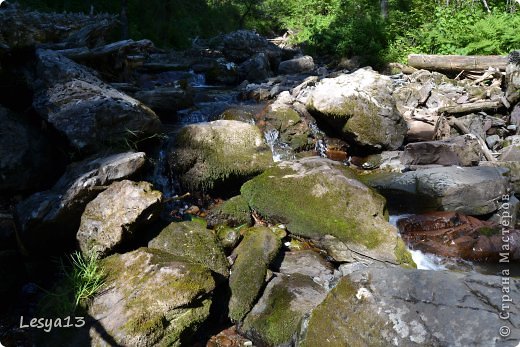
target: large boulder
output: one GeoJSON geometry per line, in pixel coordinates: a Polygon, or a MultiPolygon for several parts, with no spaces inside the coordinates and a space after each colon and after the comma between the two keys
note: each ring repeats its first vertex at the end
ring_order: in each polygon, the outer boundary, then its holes
{"type": "Polygon", "coordinates": [[[311,157],[291,162],[283,162],[244,184],[241,189],[242,196],[248,203],[251,209],[272,223],[284,223],[290,233],[320,241],[332,238],[345,245],[351,255],[350,261],[361,259],[368,260],[378,260],[395,263],[408,263],[405,250],[403,254],[402,241],[398,238],[396,229],[387,222],[386,213],[386,202],[383,197],[359,181],[353,171],[339,162],[316,157],[311,157]]]}
{"type": "Polygon", "coordinates": [[[500,198],[509,192],[510,186],[508,170],[503,168],[483,167],[437,167],[399,173],[374,174],[364,178],[365,182],[376,189],[388,198],[393,200],[397,199],[402,203],[408,200],[408,205],[414,207],[419,211],[433,210],[456,211],[471,215],[484,215],[496,211],[500,206],[500,198]]]}
{"type": "Polygon", "coordinates": [[[273,161],[271,152],[265,143],[261,132],[256,126],[238,121],[231,121],[219,120],[214,122],[193,124],[183,128],[177,136],[169,155],[169,162],[172,169],[180,177],[180,182],[184,189],[191,190],[219,188],[217,186],[233,183],[240,183],[251,177],[264,171],[273,161]]]}
{"type": "Polygon", "coordinates": [[[145,182],[134,182],[127,180],[113,183],[93,200],[87,204],[85,210],[82,215],[80,227],[76,235],[81,251],[85,254],[94,253],[99,256],[103,257],[118,250],[133,238],[143,224],[149,223],[158,217],[162,193],[153,189],[152,184],[145,182]]]}
{"type": "Polygon", "coordinates": [[[228,266],[228,262],[221,246],[220,245],[214,232],[205,228],[200,222],[181,222],[179,223],[172,223],[162,230],[160,234],[148,243],[148,247],[162,250],[176,256],[180,256],[192,262],[201,264],[216,273],[226,278],[229,276],[228,266]]]}
{"type": "Polygon", "coordinates": [[[277,68],[282,56],[282,50],[265,38],[252,31],[244,30],[239,30],[226,35],[223,42],[223,53],[227,59],[236,63],[241,63],[258,53],[264,53],[267,57],[274,71],[277,68]]]}
{"type": "Polygon", "coordinates": [[[240,80],[247,80],[251,82],[261,82],[265,80],[270,77],[272,73],[268,58],[265,53],[257,53],[252,57],[240,64],[238,70],[240,80]]]}
{"type": "Polygon", "coordinates": [[[313,58],[310,56],[303,56],[280,62],[278,69],[278,73],[283,74],[294,74],[312,71],[315,66],[313,58]]]}
{"type": "Polygon", "coordinates": [[[0,107],[0,123],[3,127],[0,131],[0,195],[3,193],[10,193],[41,189],[45,189],[49,185],[59,176],[60,165],[60,161],[50,143],[39,131],[20,116],[1,106],[0,107]],[[51,161],[54,165],[48,165],[51,161]]]}
{"type": "Polygon", "coordinates": [[[374,265],[356,269],[349,275],[343,278],[327,297],[312,313],[305,325],[306,329],[297,342],[301,347],[358,345],[367,346],[458,346],[516,346],[520,337],[520,310],[517,304],[520,300],[520,281],[516,278],[437,271],[412,270],[374,265]]]}
{"type": "MultiPolygon", "coordinates": [[[[512,187],[515,193],[520,194],[520,160],[515,160],[507,161],[499,160],[494,162],[486,161],[479,162],[479,166],[493,167],[497,167],[502,168],[509,170],[509,175],[512,187]]],[[[515,158],[510,158],[513,159],[515,158]]]]}
{"type": "Polygon", "coordinates": [[[89,330],[90,339],[88,343],[94,346],[102,346],[109,340],[120,346],[178,346],[190,344],[190,339],[210,314],[211,294],[215,286],[211,272],[201,265],[188,262],[181,257],[177,257],[163,251],[145,248],[141,248],[135,251],[121,255],[115,254],[103,260],[101,265],[107,276],[105,290],[95,297],[89,308],[89,314],[97,321],[89,330]]]}
{"type": "Polygon", "coordinates": [[[68,243],[74,241],[85,206],[113,181],[128,178],[135,174],[146,162],[145,153],[141,152],[127,152],[104,157],[100,156],[90,158],[78,163],[71,164],[65,173],[53,187],[49,190],[34,194],[21,202],[16,206],[17,220],[20,227],[19,232],[20,239],[29,250],[47,254],[51,250],[60,250],[66,248],[68,243]]]}
{"type": "Polygon", "coordinates": [[[385,149],[398,149],[402,144],[407,128],[404,118],[397,112],[392,97],[393,85],[390,78],[379,74],[369,68],[364,68],[349,74],[344,74],[334,78],[327,78],[322,80],[312,89],[306,103],[308,109],[322,118],[341,133],[344,137],[360,146],[378,150],[385,149]]]}
{"type": "Polygon", "coordinates": [[[84,153],[90,153],[98,151],[106,147],[128,147],[128,143],[144,138],[156,135],[162,131],[159,119],[153,111],[136,100],[104,83],[88,69],[53,51],[49,50],[38,49],[36,53],[37,63],[37,75],[38,79],[35,83],[35,93],[33,105],[42,118],[48,122],[68,139],[73,148],[84,153]]]}
{"type": "Polygon", "coordinates": [[[482,149],[476,137],[471,134],[469,134],[440,141],[429,141],[407,144],[401,156],[401,162],[405,165],[428,165],[432,164],[445,165],[472,166],[477,165],[483,157],[482,149]]]}
{"type": "Polygon", "coordinates": [[[281,247],[281,240],[273,231],[266,227],[254,227],[246,231],[243,239],[239,245],[234,251],[232,257],[236,258],[231,270],[231,274],[229,278],[229,284],[231,291],[231,297],[229,303],[229,317],[234,321],[241,321],[251,309],[259,296],[265,284],[268,268],[277,255],[281,247]]]}

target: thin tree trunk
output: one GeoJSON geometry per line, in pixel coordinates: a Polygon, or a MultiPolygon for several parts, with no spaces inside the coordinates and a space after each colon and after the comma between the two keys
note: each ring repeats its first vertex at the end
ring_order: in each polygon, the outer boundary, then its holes
{"type": "Polygon", "coordinates": [[[388,17],[388,0],[380,0],[381,14],[384,20],[386,20],[388,17]]]}
{"type": "Polygon", "coordinates": [[[486,0],[482,0],[482,2],[486,11],[489,13],[491,12],[486,0]]]}
{"type": "Polygon", "coordinates": [[[120,15],[121,27],[121,38],[124,40],[128,39],[129,35],[129,26],[127,13],[128,11],[128,1],[126,0],[121,0],[121,11],[120,15]]]}

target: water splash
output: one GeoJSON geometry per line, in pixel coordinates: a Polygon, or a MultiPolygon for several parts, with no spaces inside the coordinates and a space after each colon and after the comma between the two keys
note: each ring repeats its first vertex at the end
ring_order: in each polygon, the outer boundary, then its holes
{"type": "Polygon", "coordinates": [[[279,135],[279,131],[275,129],[269,129],[264,132],[264,137],[267,144],[270,148],[272,152],[273,160],[275,162],[279,162],[283,160],[292,160],[296,158],[293,151],[288,144],[281,142],[279,135]]]}
{"type": "Polygon", "coordinates": [[[189,71],[189,72],[191,76],[190,77],[188,80],[190,85],[193,87],[209,87],[206,83],[206,79],[204,74],[198,74],[196,73],[192,70],[189,71]]]}

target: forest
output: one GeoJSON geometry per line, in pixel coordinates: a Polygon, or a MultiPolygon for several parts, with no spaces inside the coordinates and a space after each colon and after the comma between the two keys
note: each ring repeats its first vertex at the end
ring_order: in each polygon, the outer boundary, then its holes
{"type": "Polygon", "coordinates": [[[368,63],[375,65],[390,61],[403,61],[409,53],[444,54],[505,54],[520,46],[520,3],[516,0],[308,0],[151,0],[146,2],[134,0],[108,1],[98,0],[37,0],[21,0],[21,4],[37,9],[45,10],[92,13],[118,13],[121,17],[123,37],[128,36],[134,39],[149,38],[159,47],[186,48],[197,38],[208,38],[241,28],[254,29],[261,34],[271,37],[289,32],[293,41],[305,47],[309,53],[316,53],[326,56],[360,56],[368,63]]]}

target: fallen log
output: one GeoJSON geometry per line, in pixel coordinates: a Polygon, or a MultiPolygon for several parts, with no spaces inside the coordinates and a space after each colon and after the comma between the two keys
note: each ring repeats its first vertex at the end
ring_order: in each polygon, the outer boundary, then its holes
{"type": "Polygon", "coordinates": [[[85,47],[67,49],[56,51],[61,54],[62,54],[71,59],[77,61],[92,61],[99,60],[105,57],[113,55],[122,56],[126,56],[132,53],[153,51],[154,47],[153,43],[149,40],[143,39],[145,40],[135,41],[130,39],[112,43],[92,49],[85,47]]]}
{"type": "Polygon", "coordinates": [[[412,54],[408,56],[408,65],[418,69],[423,69],[437,71],[457,72],[463,70],[470,70],[475,71],[486,70],[490,67],[505,71],[506,67],[508,64],[508,56],[471,56],[449,55],[432,55],[412,54]]]}
{"type": "Polygon", "coordinates": [[[438,113],[459,114],[475,112],[482,111],[494,111],[504,106],[503,102],[500,100],[494,100],[490,101],[485,101],[469,103],[452,106],[439,107],[438,113]]]}

